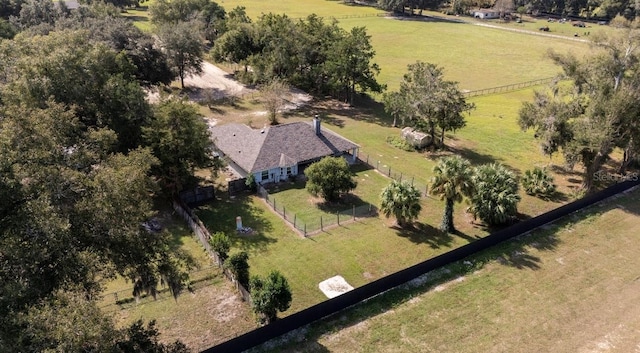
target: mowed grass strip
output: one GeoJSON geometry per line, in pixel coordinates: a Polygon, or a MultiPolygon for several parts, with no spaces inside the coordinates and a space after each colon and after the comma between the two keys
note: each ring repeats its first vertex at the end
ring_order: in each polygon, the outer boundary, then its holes
{"type": "Polygon", "coordinates": [[[462,353],[489,352],[559,352],[594,351],[631,352],[637,348],[637,333],[640,329],[640,307],[636,304],[640,298],[640,249],[637,245],[640,233],[640,188],[628,194],[611,199],[516,240],[509,242],[449,267],[450,274],[440,271],[438,276],[452,278],[448,281],[438,280],[434,274],[424,286],[395,290],[312,326],[288,339],[294,343],[274,350],[280,352],[320,351],[343,352],[458,352],[462,353]]]}

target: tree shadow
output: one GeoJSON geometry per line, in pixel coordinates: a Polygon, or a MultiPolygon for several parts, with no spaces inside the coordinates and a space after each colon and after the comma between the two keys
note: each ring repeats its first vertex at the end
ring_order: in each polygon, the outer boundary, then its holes
{"type": "Polygon", "coordinates": [[[235,246],[243,249],[254,250],[264,250],[269,244],[277,241],[277,239],[265,235],[273,231],[274,227],[270,220],[266,218],[265,211],[261,208],[254,206],[251,202],[250,195],[244,194],[229,197],[225,192],[218,192],[217,195],[221,195],[218,199],[198,207],[194,210],[200,219],[207,228],[210,233],[219,232],[223,232],[229,236],[235,246]],[[248,227],[253,230],[250,232],[237,232],[236,217],[241,217],[243,227],[248,227]]]}
{"type": "Polygon", "coordinates": [[[401,228],[397,226],[392,227],[396,230],[396,235],[406,238],[416,244],[426,244],[433,249],[437,249],[443,247],[450,247],[453,242],[453,237],[449,234],[442,231],[428,224],[417,222],[411,225],[407,225],[401,228]]]}
{"type": "Polygon", "coordinates": [[[343,194],[333,201],[327,201],[321,202],[316,205],[319,209],[326,213],[335,214],[339,212],[341,213],[350,208],[355,206],[356,207],[362,206],[368,204],[368,203],[358,196],[351,193],[343,194]]]}
{"type": "Polygon", "coordinates": [[[502,161],[501,159],[491,155],[487,154],[480,153],[469,148],[459,147],[447,146],[443,149],[432,153],[425,153],[426,157],[432,160],[436,160],[442,157],[454,154],[459,155],[464,158],[469,160],[472,164],[477,165],[494,163],[502,161]]]}

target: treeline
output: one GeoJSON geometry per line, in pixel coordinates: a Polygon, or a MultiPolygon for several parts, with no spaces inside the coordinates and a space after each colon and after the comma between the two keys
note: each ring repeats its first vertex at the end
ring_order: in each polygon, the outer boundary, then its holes
{"type": "Polygon", "coordinates": [[[194,182],[193,169],[211,165],[207,125],[193,105],[176,98],[161,99],[158,103],[149,104],[145,88],[171,83],[177,74],[170,57],[155,42],[154,38],[142,32],[120,16],[118,8],[100,3],[73,10],[46,0],[11,1],[12,5],[21,4],[20,10],[3,19],[15,31],[0,41],[0,338],[0,352],[187,352],[186,347],[179,343],[168,345],[160,343],[155,326],[138,323],[120,329],[96,307],[104,282],[116,276],[125,277],[133,283],[135,295],[154,295],[161,282],[176,296],[185,288],[187,272],[194,261],[174,247],[171,235],[152,226],[158,199],[172,194],[194,182]]]}
{"type": "MultiPolygon", "coordinates": [[[[226,32],[217,39],[211,53],[215,60],[242,64],[244,68],[238,76],[247,83],[258,84],[268,82],[274,79],[281,79],[308,92],[320,95],[329,95],[341,99],[351,101],[357,92],[382,92],[383,86],[375,79],[380,70],[377,64],[372,62],[375,53],[370,42],[370,38],[364,27],[354,27],[349,32],[339,27],[337,21],[326,22],[316,15],[311,15],[304,19],[294,20],[285,15],[265,14],[253,23],[245,16],[236,16],[228,23],[226,32]]],[[[235,12],[242,12],[241,8],[235,12]]]]}
{"type": "Polygon", "coordinates": [[[640,13],[640,6],[636,1],[628,0],[594,0],[590,1],[584,0],[454,0],[450,1],[438,0],[378,0],[378,7],[389,11],[406,12],[412,13],[414,11],[447,9],[453,13],[462,14],[468,14],[468,10],[476,8],[495,8],[504,12],[520,12],[534,15],[551,14],[559,16],[570,16],[586,18],[612,19],[619,15],[631,20],[635,19],[640,13]]]}
{"type": "Polygon", "coordinates": [[[170,33],[179,32],[182,26],[204,38],[213,46],[210,53],[215,61],[239,64],[245,68],[238,73],[238,78],[248,84],[264,84],[277,80],[286,82],[313,94],[328,95],[351,102],[356,92],[381,92],[384,87],[375,79],[380,70],[373,60],[375,53],[370,42],[370,38],[364,27],[355,27],[348,31],[340,28],[335,20],[328,22],[314,14],[298,21],[283,15],[269,13],[261,16],[255,23],[248,17],[244,7],[237,7],[227,12],[223,7],[209,0],[159,0],[149,7],[152,23],[157,26],[160,38],[166,37],[164,28],[170,28],[170,33]]]}

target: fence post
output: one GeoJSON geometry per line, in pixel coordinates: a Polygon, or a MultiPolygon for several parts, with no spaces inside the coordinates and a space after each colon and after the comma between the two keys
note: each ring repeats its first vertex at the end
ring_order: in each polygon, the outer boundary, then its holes
{"type": "Polygon", "coordinates": [[[378,159],[376,169],[379,170],[379,166],[380,162],[378,159]]]}
{"type": "Polygon", "coordinates": [[[411,182],[412,187],[414,184],[414,177],[412,177],[411,182]]]}
{"type": "Polygon", "coordinates": [[[401,172],[400,175],[399,181],[402,181],[402,177],[403,175],[401,172]]]}
{"type": "Polygon", "coordinates": [[[277,213],[276,200],[276,199],[273,199],[273,208],[277,213]]]}
{"type": "Polygon", "coordinates": [[[355,205],[353,205],[353,218],[354,222],[356,220],[355,205]]]}
{"type": "Polygon", "coordinates": [[[371,213],[372,209],[372,204],[371,203],[367,204],[369,205],[369,215],[371,213]]]}
{"type": "Polygon", "coordinates": [[[304,235],[306,238],[307,234],[306,227],[306,222],[304,225],[304,235]]]}
{"type": "Polygon", "coordinates": [[[389,166],[388,175],[390,178],[391,176],[391,169],[389,166]]]}
{"type": "Polygon", "coordinates": [[[296,227],[297,213],[296,215],[294,212],[294,221],[293,223],[295,229],[296,227]]]}
{"type": "Polygon", "coordinates": [[[338,226],[340,226],[340,222],[339,211],[336,212],[337,216],[337,222],[338,226]]]}
{"type": "Polygon", "coordinates": [[[286,217],[286,208],[287,207],[283,206],[283,217],[286,221],[287,218],[286,217]]]}
{"type": "Polygon", "coordinates": [[[320,217],[320,228],[322,232],[323,230],[323,220],[321,215],[320,217]]]}
{"type": "Polygon", "coordinates": [[[366,164],[369,164],[369,155],[367,155],[366,162],[366,164]]]}

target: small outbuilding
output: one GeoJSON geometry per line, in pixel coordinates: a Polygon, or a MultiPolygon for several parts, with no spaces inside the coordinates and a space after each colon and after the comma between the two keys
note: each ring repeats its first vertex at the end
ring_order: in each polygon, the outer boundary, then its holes
{"type": "Polygon", "coordinates": [[[471,15],[476,18],[483,19],[495,19],[500,18],[500,11],[492,9],[476,9],[478,10],[473,10],[471,11],[471,15]]]}
{"type": "Polygon", "coordinates": [[[401,130],[401,135],[404,140],[412,146],[419,149],[429,146],[432,142],[431,140],[431,136],[422,132],[417,131],[410,127],[406,127],[401,130]]]}

